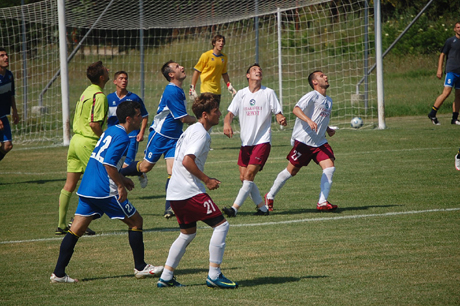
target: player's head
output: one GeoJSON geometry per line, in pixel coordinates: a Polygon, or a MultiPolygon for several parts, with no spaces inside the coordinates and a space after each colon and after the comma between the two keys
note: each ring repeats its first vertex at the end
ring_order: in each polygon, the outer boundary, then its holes
{"type": "Polygon", "coordinates": [[[87,68],[87,76],[90,81],[94,84],[98,84],[103,81],[103,86],[109,80],[108,71],[103,65],[101,60],[97,62],[93,63],[87,68]]]}
{"type": "Polygon", "coordinates": [[[116,113],[118,121],[121,123],[126,123],[126,118],[129,117],[134,118],[137,113],[136,109],[140,111],[141,106],[139,102],[133,101],[125,101],[121,103],[117,106],[117,108],[116,113]]]}
{"type": "Polygon", "coordinates": [[[326,89],[330,86],[327,75],[326,75],[320,70],[314,70],[308,77],[308,81],[310,85],[313,89],[317,90],[320,88],[325,90],[326,89]]]}
{"type": "Polygon", "coordinates": [[[163,65],[161,69],[162,73],[166,79],[167,81],[171,82],[172,79],[183,81],[186,77],[184,67],[180,66],[177,62],[170,60],[163,65]]]}
{"type": "Polygon", "coordinates": [[[256,70],[260,72],[261,74],[262,70],[262,69],[258,63],[255,63],[253,64],[247,69],[246,76],[249,82],[249,78],[248,75],[250,75],[251,71],[252,70],[256,70]]]}
{"type": "Polygon", "coordinates": [[[118,71],[114,73],[114,78],[113,82],[117,88],[126,89],[126,88],[128,85],[128,73],[124,71],[118,71]]]}
{"type": "Polygon", "coordinates": [[[316,74],[318,73],[322,73],[322,71],[318,70],[317,70],[313,71],[313,72],[309,74],[308,79],[309,85],[310,85],[313,90],[314,88],[313,80],[316,80],[317,76],[316,74]]]}
{"type": "Polygon", "coordinates": [[[9,57],[5,48],[1,47],[0,48],[0,68],[4,68],[4,69],[9,67],[9,57]]]}
{"type": "Polygon", "coordinates": [[[460,21],[458,22],[456,22],[454,26],[454,31],[458,37],[460,34],[460,21]]]}
{"type": "Polygon", "coordinates": [[[219,104],[218,103],[215,99],[213,94],[209,93],[203,93],[197,98],[196,98],[192,106],[192,110],[198,120],[199,119],[203,116],[203,112],[210,114],[213,109],[219,108],[219,104]]]}
{"type": "Polygon", "coordinates": [[[214,36],[212,40],[212,43],[213,47],[214,47],[217,41],[222,40],[222,41],[225,46],[225,36],[219,34],[215,36],[214,36]]]}

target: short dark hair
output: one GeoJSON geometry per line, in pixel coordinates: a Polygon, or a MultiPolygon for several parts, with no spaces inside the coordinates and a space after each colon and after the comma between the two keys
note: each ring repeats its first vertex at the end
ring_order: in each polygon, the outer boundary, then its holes
{"type": "Polygon", "coordinates": [[[105,69],[102,63],[102,61],[98,61],[98,62],[93,63],[87,67],[87,76],[91,83],[95,84],[99,83],[99,80],[100,76],[103,76],[105,72],[105,69]]]}
{"type": "Polygon", "coordinates": [[[202,117],[203,112],[210,114],[210,112],[214,109],[219,107],[218,103],[215,99],[213,94],[209,93],[203,93],[198,97],[196,98],[192,106],[192,110],[198,120],[202,117]]]}
{"type": "Polygon", "coordinates": [[[315,74],[319,72],[323,72],[320,70],[317,70],[313,71],[313,72],[309,74],[308,79],[308,81],[311,87],[314,89],[314,87],[312,81],[314,79],[316,79],[315,74]]]}
{"type": "Polygon", "coordinates": [[[121,74],[125,74],[127,77],[128,79],[128,73],[124,71],[120,70],[122,71],[118,71],[114,73],[114,79],[115,79],[121,74]]]}
{"type": "Polygon", "coordinates": [[[1,47],[0,48],[0,53],[2,51],[7,52],[5,48],[1,47]]]}
{"type": "Polygon", "coordinates": [[[141,107],[140,103],[139,103],[135,101],[125,101],[121,103],[117,106],[117,108],[116,113],[118,121],[121,123],[125,123],[127,117],[131,117],[133,118],[136,114],[136,109],[140,109],[141,107]]]}
{"type": "Polygon", "coordinates": [[[162,66],[161,71],[164,76],[167,80],[167,81],[171,81],[171,79],[169,75],[170,72],[172,72],[172,70],[170,66],[168,66],[172,63],[176,63],[172,60],[171,60],[167,62],[162,66]]]}
{"type": "MultiPolygon", "coordinates": [[[[255,66],[261,68],[259,64],[257,63],[255,63],[250,66],[249,67],[246,72],[246,74],[249,74],[251,68],[255,66]]],[[[250,79],[248,78],[247,78],[248,80],[250,79]]]]}
{"type": "Polygon", "coordinates": [[[223,39],[224,45],[225,43],[225,36],[219,34],[215,36],[214,36],[212,40],[212,45],[214,46],[217,41],[221,39],[223,39]]]}

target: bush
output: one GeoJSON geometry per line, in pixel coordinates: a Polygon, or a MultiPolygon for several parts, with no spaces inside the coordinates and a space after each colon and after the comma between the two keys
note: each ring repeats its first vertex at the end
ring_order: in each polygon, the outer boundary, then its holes
{"type": "MultiPolygon", "coordinates": [[[[435,19],[430,19],[427,15],[423,14],[394,47],[391,52],[397,55],[414,55],[439,53],[444,44],[446,39],[454,35],[453,29],[456,21],[452,20],[447,21],[441,16],[435,19]]],[[[382,29],[382,44],[384,51],[388,48],[410,23],[414,19],[415,15],[411,13],[406,13],[402,14],[397,14],[390,20],[384,22],[382,29]]]]}

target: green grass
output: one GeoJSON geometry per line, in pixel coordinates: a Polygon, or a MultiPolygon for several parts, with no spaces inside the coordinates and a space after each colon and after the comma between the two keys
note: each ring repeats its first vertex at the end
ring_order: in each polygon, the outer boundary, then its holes
{"type": "MultiPolygon", "coordinates": [[[[197,237],[188,248],[176,272],[178,280],[188,286],[184,288],[157,289],[155,279],[136,280],[133,275],[133,263],[124,223],[104,217],[91,223],[91,228],[101,235],[81,238],[67,270],[69,275],[83,280],[77,284],[49,284],[49,277],[57,260],[61,238],[53,236],[57,221],[58,195],[65,181],[66,147],[32,149],[18,144],[0,163],[0,206],[2,210],[0,248],[0,305],[339,305],[459,305],[460,255],[460,214],[458,174],[454,167],[454,157],[459,146],[458,127],[449,125],[450,115],[440,115],[441,126],[434,126],[424,117],[388,118],[386,130],[358,129],[341,129],[329,141],[336,155],[336,169],[330,200],[339,206],[337,213],[316,213],[315,206],[319,192],[320,168],[313,163],[288,181],[275,200],[275,211],[268,217],[253,216],[253,203],[247,200],[236,219],[228,219],[231,224],[222,269],[226,276],[240,284],[236,291],[210,290],[205,285],[208,263],[208,246],[211,230],[200,222],[197,237]]],[[[130,199],[144,217],[144,236],[147,262],[164,265],[170,246],[178,234],[176,221],[163,219],[165,167],[161,161],[149,174],[149,186],[145,189],[137,188],[130,193],[130,199]]],[[[240,186],[236,161],[240,143],[238,137],[229,140],[222,135],[213,135],[213,150],[209,153],[206,173],[223,181],[220,189],[208,192],[220,207],[232,204],[240,186]]],[[[255,178],[262,195],[268,190],[277,174],[286,166],[291,129],[273,133],[273,147],[265,169],[255,178]]],[[[68,214],[74,213],[78,198],[74,194],[68,214]]]]}

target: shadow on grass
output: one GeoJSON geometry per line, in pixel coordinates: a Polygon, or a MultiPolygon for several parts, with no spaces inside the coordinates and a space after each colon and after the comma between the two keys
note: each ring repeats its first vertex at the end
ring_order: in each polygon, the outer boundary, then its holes
{"type": "MultiPolygon", "coordinates": [[[[196,268],[198,269],[178,269],[176,274],[175,272],[176,276],[180,277],[180,275],[193,274],[199,274],[197,273],[203,274],[204,283],[205,283],[205,279],[207,275],[208,271],[208,269],[200,269],[196,268]]],[[[94,277],[92,278],[85,278],[79,280],[82,282],[100,280],[112,279],[125,278],[135,278],[133,274],[129,274],[125,275],[107,276],[94,277]]],[[[157,277],[148,277],[154,279],[155,283],[157,282],[159,276],[157,277]]]]}
{"type": "MultiPolygon", "coordinates": [[[[383,208],[396,207],[400,207],[403,205],[367,205],[369,206],[351,207],[339,207],[334,211],[319,211],[315,208],[307,209],[282,210],[277,211],[276,207],[272,213],[271,211],[271,214],[276,215],[287,215],[300,214],[311,213],[323,215],[334,214],[339,214],[343,212],[350,211],[363,211],[368,210],[374,208],[383,208]]],[[[252,213],[246,212],[248,213],[240,213],[239,211],[238,215],[242,214],[241,215],[245,214],[249,215],[254,213],[252,213]]]]}
{"type": "Polygon", "coordinates": [[[58,182],[60,181],[65,182],[66,180],[66,178],[61,178],[63,179],[59,179],[41,180],[35,180],[20,182],[12,182],[4,183],[0,182],[0,185],[8,185],[25,184],[37,184],[39,185],[52,182],[58,182]]]}
{"type": "Polygon", "coordinates": [[[296,277],[264,277],[247,280],[237,281],[239,286],[246,287],[251,287],[263,285],[277,284],[281,284],[297,282],[301,281],[303,279],[314,279],[327,278],[330,276],[320,275],[316,275],[318,276],[312,275],[314,276],[296,277]]]}

